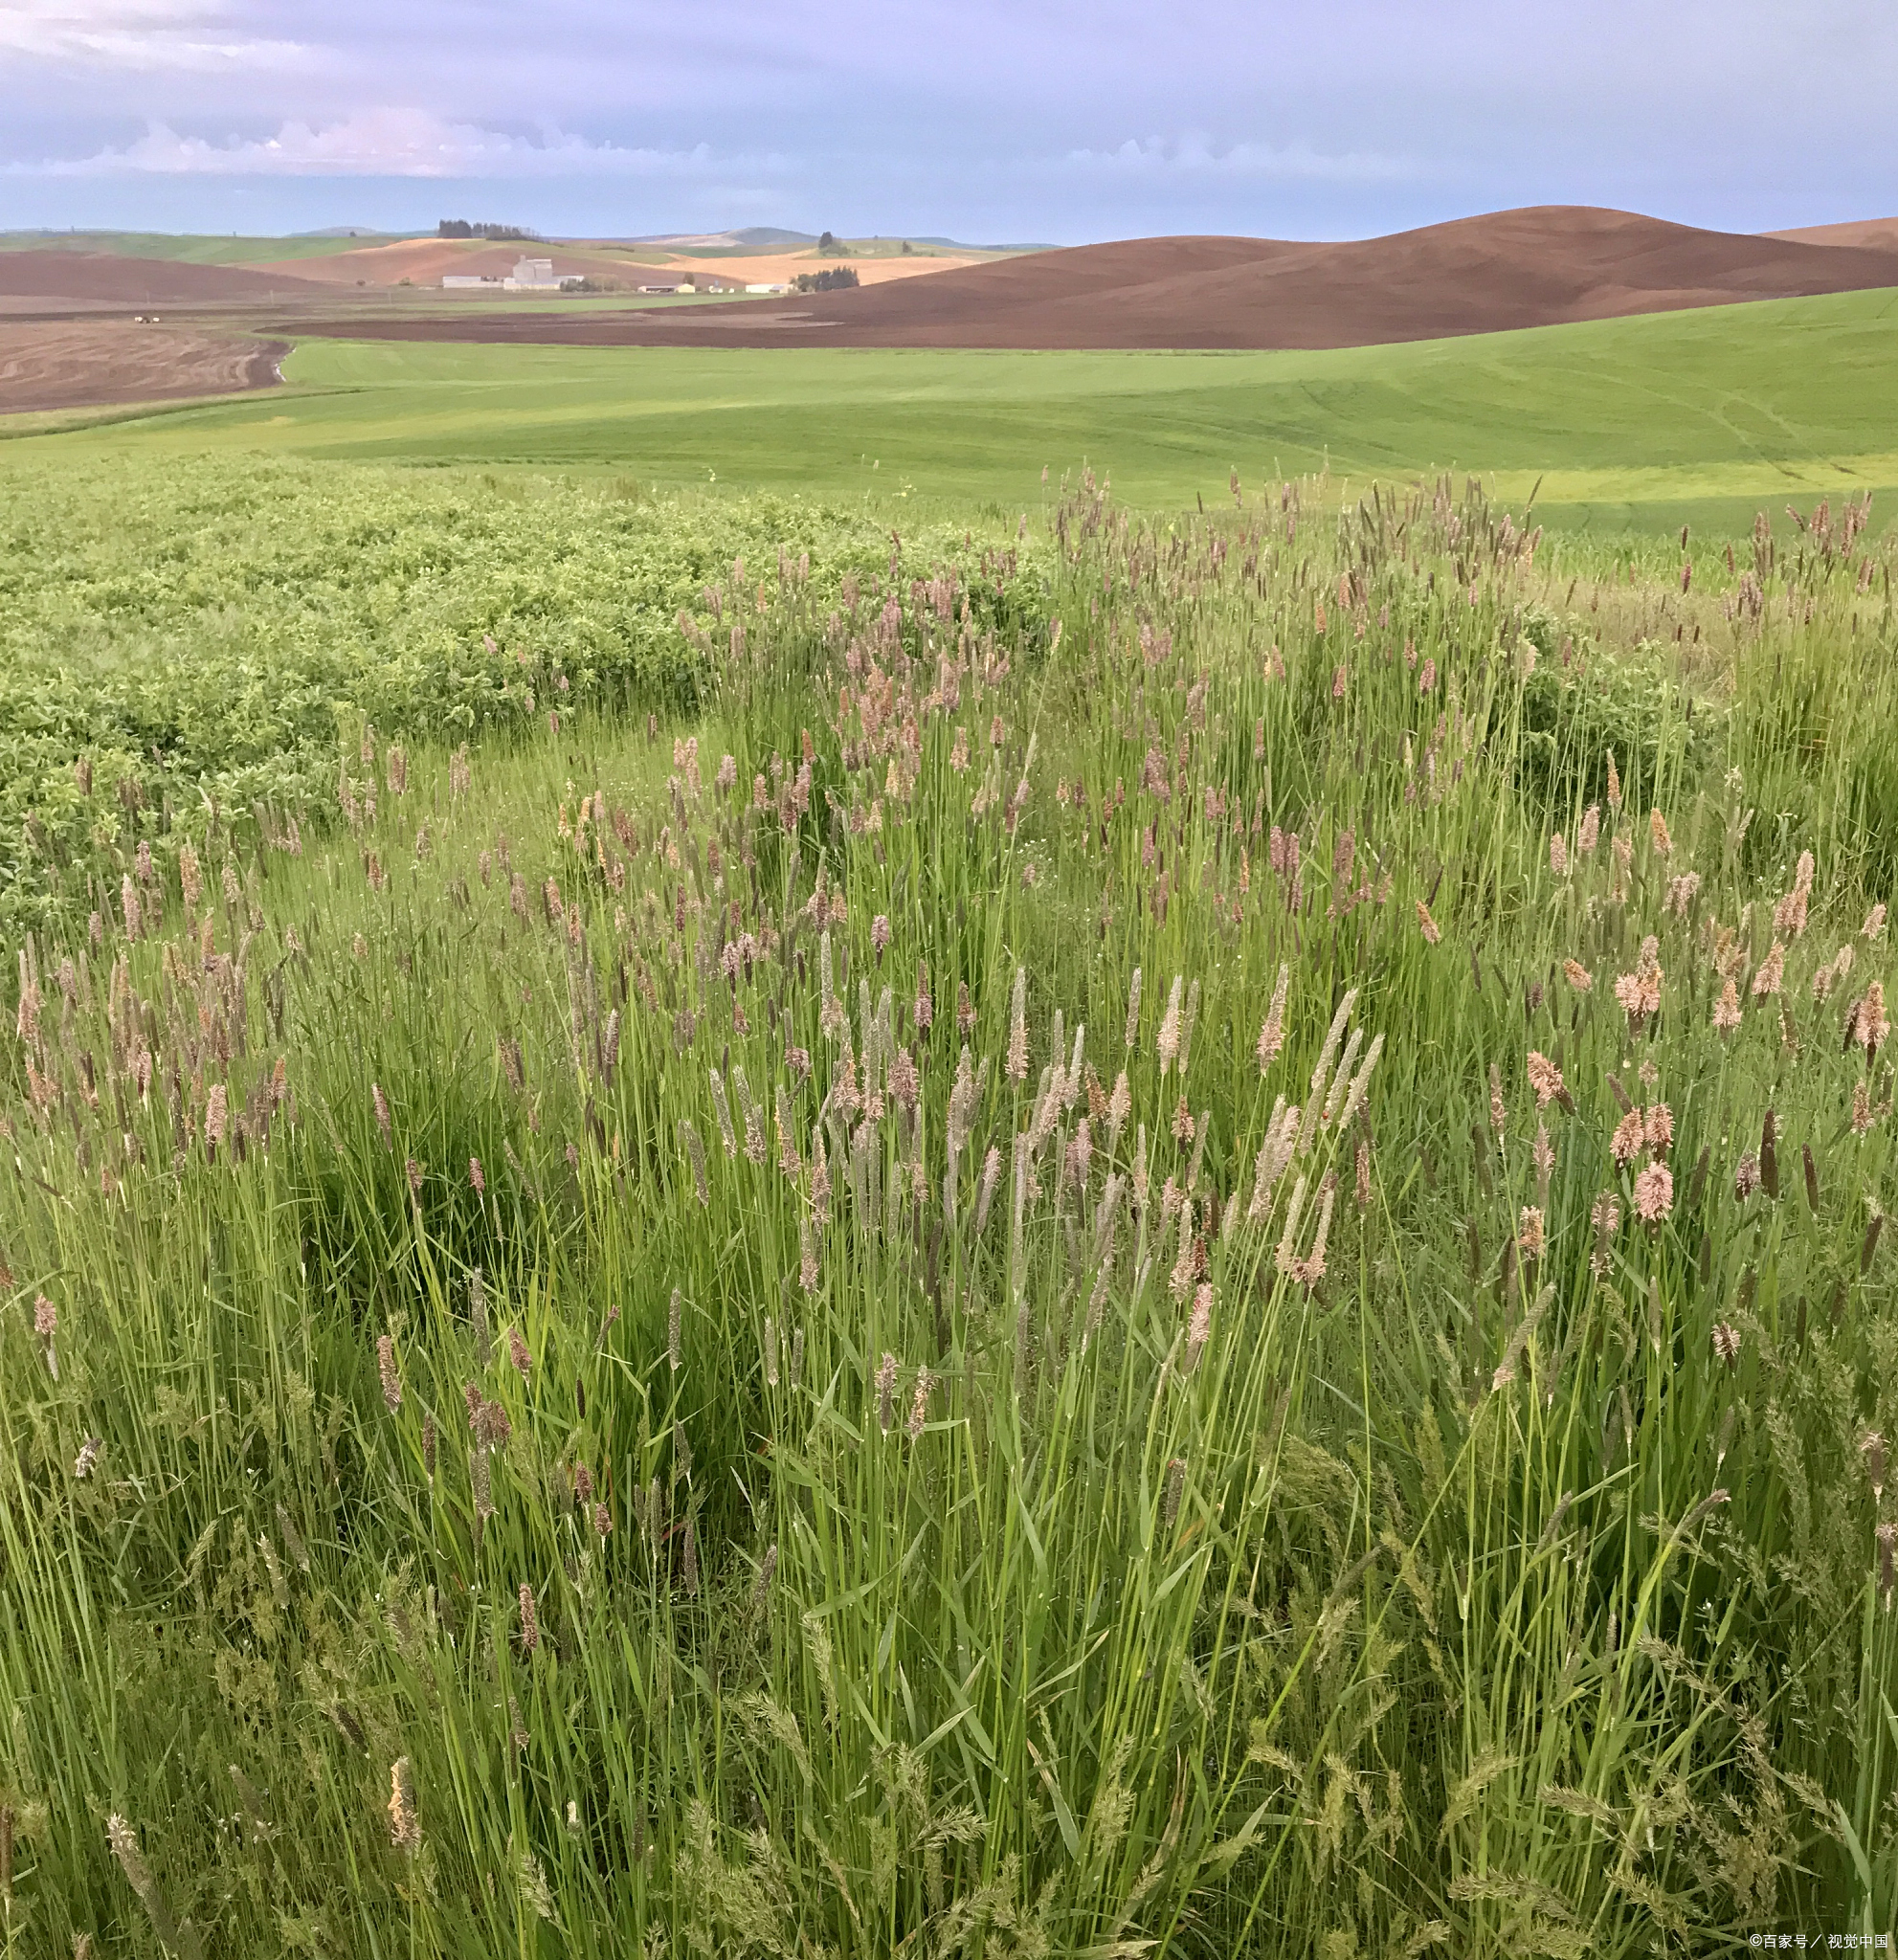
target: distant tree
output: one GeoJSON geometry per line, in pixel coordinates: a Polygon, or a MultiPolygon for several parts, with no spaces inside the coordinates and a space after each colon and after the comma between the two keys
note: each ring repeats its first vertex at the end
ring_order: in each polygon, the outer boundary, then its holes
{"type": "Polygon", "coordinates": [[[464,219],[443,219],[438,222],[437,236],[441,238],[466,239],[479,237],[491,242],[539,242],[542,234],[530,228],[484,221],[471,222],[464,219]]]}
{"type": "Polygon", "coordinates": [[[815,274],[799,274],[796,279],[796,290],[801,293],[823,292],[855,288],[861,284],[856,269],[846,266],[828,267],[815,274]]]}
{"type": "Polygon", "coordinates": [[[904,239],[901,245],[901,254],[904,256],[908,256],[912,254],[912,247],[910,241],[904,239]]]}
{"type": "Polygon", "coordinates": [[[820,235],[817,248],[820,253],[834,253],[838,250],[837,241],[829,230],[824,230],[820,235]]]}

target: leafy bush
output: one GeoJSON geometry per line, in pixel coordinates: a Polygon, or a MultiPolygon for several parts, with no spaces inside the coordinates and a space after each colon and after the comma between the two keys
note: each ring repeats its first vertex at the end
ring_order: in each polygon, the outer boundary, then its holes
{"type": "Polygon", "coordinates": [[[1654,647],[1642,644],[1624,656],[1598,650],[1583,660],[1561,664],[1558,640],[1543,620],[1530,622],[1543,627],[1541,645],[1530,630],[1523,636],[1539,654],[1523,690],[1524,774],[1548,805],[1598,802],[1606,795],[1610,756],[1623,784],[1643,799],[1693,791],[1706,758],[1722,750],[1721,711],[1710,703],[1690,702],[1684,694],[1674,663],[1654,647]]]}
{"type": "MultiPolygon", "coordinates": [[[[19,471],[0,490],[0,943],[63,910],[91,910],[90,880],[116,886],[133,846],[202,835],[212,812],[309,802],[366,722],[389,735],[466,739],[595,705],[688,715],[700,707],[708,669],[678,622],[742,558],[762,594],[808,567],[811,604],[829,608],[850,577],[869,590],[1000,555],[1000,539],[961,528],[927,530],[900,544],[872,517],[785,499],[631,501],[597,483],[259,460],[19,471]],[[91,767],[89,794],[74,776],[81,758],[91,767]]],[[[1006,577],[981,580],[970,597],[980,614],[1038,615],[1047,560],[1011,547],[1006,577]]]]}

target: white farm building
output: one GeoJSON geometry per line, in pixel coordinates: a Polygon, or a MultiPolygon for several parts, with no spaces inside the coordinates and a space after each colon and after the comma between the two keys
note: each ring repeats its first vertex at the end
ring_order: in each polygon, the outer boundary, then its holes
{"type": "Polygon", "coordinates": [[[556,274],[551,257],[523,257],[516,261],[510,273],[499,278],[491,275],[451,274],[441,276],[441,286],[445,289],[497,289],[504,291],[559,292],[566,280],[556,274]]]}

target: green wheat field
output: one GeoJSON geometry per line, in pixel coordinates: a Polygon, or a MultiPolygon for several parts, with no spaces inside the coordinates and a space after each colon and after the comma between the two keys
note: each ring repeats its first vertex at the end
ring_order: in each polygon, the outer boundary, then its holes
{"type": "Polygon", "coordinates": [[[1480,476],[1493,495],[1569,531],[1747,530],[1757,509],[1898,491],[1898,294],[1870,291],[1400,345],[1294,353],[1016,353],[924,351],[592,349],[306,341],[283,364],[289,390],[137,418],[100,434],[63,435],[54,455],[260,454],[428,465],[485,463],[575,472],[623,471],[649,487],[753,488],[890,507],[1034,504],[1043,465],[1060,474],[1089,458],[1124,504],[1156,512],[1216,501],[1234,467],[1250,482],[1329,471],[1340,494],[1446,470],[1480,476]]]}
{"type": "Polygon", "coordinates": [[[658,403],[606,355],[311,346],[286,393],[0,443],[0,924],[11,992],[0,1045],[0,1950],[9,1955],[1064,1956],[1619,1956],[1730,1953],[1772,1934],[1873,1944],[1898,1903],[1898,1319],[1892,1240],[1891,894],[1898,866],[1898,630],[1874,457],[1898,455],[1883,301],[1854,299],[1500,339],[1331,357],[667,357],[658,403]],[[1805,366],[1754,370],[1760,323],[1813,339],[1805,366]]]}

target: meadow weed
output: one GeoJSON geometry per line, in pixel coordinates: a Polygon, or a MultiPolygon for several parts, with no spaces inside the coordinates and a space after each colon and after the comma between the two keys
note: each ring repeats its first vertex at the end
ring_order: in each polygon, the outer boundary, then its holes
{"type": "Polygon", "coordinates": [[[1209,519],[1139,520],[1083,479],[1024,544],[753,542],[704,572],[668,646],[693,688],[537,687],[533,719],[335,715],[267,807],[145,822],[132,753],[49,736],[73,824],[19,924],[0,1101],[1,1467],[0,1810],[6,1937],[29,1950],[508,1954],[1637,1954],[1724,1949],[1771,1929],[1888,1930],[1898,1900],[1898,1645],[1887,1437],[1898,1433],[1898,1323],[1882,1228],[1891,1179],[1890,841],[1868,831],[1867,771],[1898,771],[1888,563],[1857,524],[1641,588],[1642,641],[1619,636],[1630,588],[1448,480],[1339,503],[1328,484],[1277,484],[1209,519]]]}

